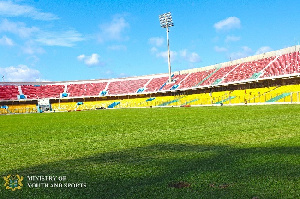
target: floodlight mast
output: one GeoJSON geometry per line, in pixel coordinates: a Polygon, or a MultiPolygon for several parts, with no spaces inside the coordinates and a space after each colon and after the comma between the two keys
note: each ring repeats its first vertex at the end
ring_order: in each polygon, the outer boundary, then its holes
{"type": "Polygon", "coordinates": [[[171,67],[170,56],[169,39],[169,34],[168,36],[169,31],[169,27],[174,26],[172,19],[171,12],[167,12],[169,13],[165,13],[161,15],[159,15],[160,24],[162,28],[166,28],[167,36],[168,55],[168,59],[169,75],[169,82],[173,81],[172,80],[171,75],[171,67]]]}

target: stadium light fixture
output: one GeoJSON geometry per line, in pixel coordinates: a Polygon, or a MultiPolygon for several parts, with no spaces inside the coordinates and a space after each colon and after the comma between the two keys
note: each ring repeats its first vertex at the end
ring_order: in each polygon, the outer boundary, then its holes
{"type": "Polygon", "coordinates": [[[172,80],[171,75],[171,67],[170,56],[169,39],[169,34],[168,36],[169,31],[169,27],[174,26],[173,20],[172,19],[171,12],[167,12],[169,13],[166,13],[159,15],[159,18],[160,24],[162,28],[166,28],[167,36],[168,55],[168,59],[169,75],[169,82],[173,81],[172,80]]]}

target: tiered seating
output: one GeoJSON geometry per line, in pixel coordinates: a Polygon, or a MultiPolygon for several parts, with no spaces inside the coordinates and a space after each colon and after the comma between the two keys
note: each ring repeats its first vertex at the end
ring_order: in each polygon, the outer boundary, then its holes
{"type": "Polygon", "coordinates": [[[291,53],[282,55],[277,58],[276,59],[270,66],[265,69],[265,72],[263,76],[261,77],[269,77],[283,75],[291,74],[296,73],[300,73],[300,56],[298,51],[291,53]]]}
{"type": "Polygon", "coordinates": [[[64,91],[64,85],[22,85],[21,88],[23,93],[26,97],[28,99],[34,99],[51,98],[59,98],[61,93],[64,91]]]}
{"type": "Polygon", "coordinates": [[[18,88],[18,87],[14,85],[2,85],[4,86],[0,86],[0,100],[16,100],[19,93],[18,88]]]}
{"type": "Polygon", "coordinates": [[[224,78],[223,82],[225,83],[229,82],[233,82],[250,79],[250,78],[254,78],[253,76],[263,70],[274,58],[275,57],[268,57],[270,58],[266,58],[255,61],[243,63],[238,66],[224,78]]]}
{"type": "Polygon", "coordinates": [[[148,79],[135,79],[137,80],[132,80],[116,81],[110,82],[109,86],[108,87],[108,95],[128,94],[136,93],[138,89],[144,87],[144,85],[150,80],[148,79]]]}
{"type": "Polygon", "coordinates": [[[239,81],[245,78],[245,71],[247,71],[247,68],[249,65],[245,63],[243,63],[238,66],[232,71],[224,78],[223,83],[233,82],[235,81],[239,81]]]}
{"type": "Polygon", "coordinates": [[[282,56],[283,65],[285,65],[284,72],[283,70],[284,74],[290,74],[297,73],[298,71],[298,67],[296,62],[297,60],[296,52],[292,52],[294,53],[285,54],[287,55],[282,56]]]}
{"type": "Polygon", "coordinates": [[[164,76],[164,77],[153,78],[147,86],[145,90],[145,92],[154,92],[159,90],[163,84],[167,82],[168,80],[168,76],[164,76]]]}
{"type": "Polygon", "coordinates": [[[250,78],[254,79],[260,77],[261,75],[262,72],[263,74],[263,69],[267,67],[267,65],[271,63],[275,58],[274,56],[266,58],[256,61],[255,63],[254,61],[255,67],[254,72],[250,78]],[[259,73],[259,75],[255,77],[253,76],[255,73],[259,73]]]}
{"type": "Polygon", "coordinates": [[[235,67],[237,66],[235,65],[231,66],[229,66],[220,68],[220,69],[205,81],[200,85],[212,85],[218,80],[219,80],[218,84],[219,83],[221,82],[223,77],[235,67]]]}
{"type": "Polygon", "coordinates": [[[75,84],[71,84],[67,86],[67,94],[68,92],[70,97],[91,96],[98,96],[101,91],[104,90],[107,84],[107,82],[102,82],[100,83],[93,83],[75,84]]]}
{"type": "Polygon", "coordinates": [[[161,90],[170,90],[174,85],[178,85],[188,74],[182,74],[180,75],[175,75],[172,77],[172,81],[171,83],[167,83],[161,90]]]}
{"type": "Polygon", "coordinates": [[[179,89],[188,88],[194,87],[195,86],[202,81],[210,74],[214,71],[212,70],[205,70],[207,71],[196,72],[189,75],[180,85],[179,89]]]}

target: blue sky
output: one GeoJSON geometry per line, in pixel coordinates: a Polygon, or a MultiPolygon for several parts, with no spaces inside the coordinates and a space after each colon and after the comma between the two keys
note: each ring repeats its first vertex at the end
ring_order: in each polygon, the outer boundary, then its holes
{"type": "Polygon", "coordinates": [[[249,56],[298,44],[300,40],[300,22],[299,1],[291,0],[238,0],[207,0],[197,1],[189,0],[175,1],[155,0],[151,1],[129,0],[102,1],[96,0],[14,0],[6,1],[0,1],[0,75],[4,77],[4,81],[57,81],[114,78],[136,76],[168,72],[167,57],[166,30],[160,27],[158,15],[168,12],[172,13],[174,27],[170,27],[170,42],[172,70],[175,71],[201,67],[249,56]]]}

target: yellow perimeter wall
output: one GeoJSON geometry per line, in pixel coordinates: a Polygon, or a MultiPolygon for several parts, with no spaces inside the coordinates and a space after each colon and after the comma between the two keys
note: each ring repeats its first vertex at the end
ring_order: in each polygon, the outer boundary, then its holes
{"type": "Polygon", "coordinates": [[[224,104],[254,103],[277,102],[300,102],[300,85],[289,85],[285,86],[260,88],[242,90],[226,91],[208,93],[187,95],[175,96],[167,96],[157,97],[153,100],[148,102],[146,101],[150,97],[141,98],[117,100],[96,101],[86,102],[82,105],[77,105],[77,102],[55,103],[52,104],[52,109],[58,111],[88,110],[102,107],[106,108],[114,102],[119,102],[121,103],[114,108],[128,108],[139,107],[162,106],[170,106],[193,105],[205,105],[220,104],[221,102],[224,104]]]}

